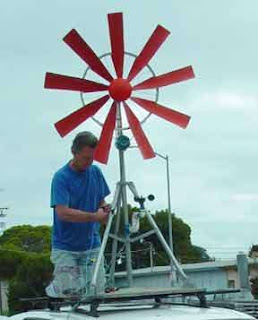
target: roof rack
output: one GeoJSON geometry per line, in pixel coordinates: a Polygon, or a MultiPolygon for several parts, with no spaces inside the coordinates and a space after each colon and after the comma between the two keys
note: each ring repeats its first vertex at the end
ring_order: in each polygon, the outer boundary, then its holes
{"type": "Polygon", "coordinates": [[[44,303],[46,307],[56,311],[60,310],[61,307],[68,306],[72,306],[74,312],[83,312],[88,315],[95,317],[98,317],[98,307],[102,304],[108,304],[123,301],[129,301],[153,299],[154,301],[154,306],[157,307],[162,304],[161,298],[176,297],[186,297],[195,296],[199,301],[199,307],[206,308],[208,307],[206,295],[217,294],[235,293],[240,291],[239,289],[229,290],[222,290],[208,291],[205,289],[179,288],[129,288],[127,289],[121,289],[117,291],[109,293],[105,293],[90,297],[80,298],[76,297],[70,298],[51,298],[47,297],[31,298],[24,298],[19,300],[22,301],[31,303],[35,307],[36,305],[44,303]],[[78,308],[82,305],[89,305],[90,308],[89,312],[78,308]]]}

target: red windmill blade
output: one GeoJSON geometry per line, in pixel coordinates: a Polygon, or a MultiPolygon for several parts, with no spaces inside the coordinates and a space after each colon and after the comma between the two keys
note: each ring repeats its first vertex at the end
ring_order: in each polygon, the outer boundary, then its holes
{"type": "Polygon", "coordinates": [[[102,163],[106,164],[108,160],[109,155],[114,131],[115,130],[116,120],[116,113],[117,107],[115,102],[113,102],[113,104],[110,110],[103,126],[102,132],[95,152],[94,159],[102,163]]]}
{"type": "Polygon", "coordinates": [[[155,54],[166,39],[169,36],[170,32],[161,26],[157,26],[157,27],[142,50],[141,52],[135,60],[130,71],[128,76],[128,80],[130,81],[135,78],[140,71],[148,64],[151,59],[155,54]]]}
{"type": "Polygon", "coordinates": [[[92,70],[102,77],[108,81],[112,81],[113,79],[111,75],[104,65],[94,52],[90,47],[83,39],[75,29],[73,29],[64,37],[63,41],[79,56],[90,66],[92,70]]]}
{"type": "Polygon", "coordinates": [[[133,97],[131,99],[147,111],[156,115],[168,121],[181,127],[182,128],[186,128],[190,120],[189,116],[174,110],[167,108],[156,103],[155,102],[144,99],[133,97]]]}
{"type": "Polygon", "coordinates": [[[88,104],[59,121],[55,125],[58,132],[63,137],[69,133],[87,119],[94,116],[105,104],[110,97],[114,100],[103,126],[99,142],[95,154],[95,159],[100,162],[107,163],[110,151],[113,135],[116,125],[116,112],[118,107],[124,106],[125,111],[128,123],[131,130],[144,159],[153,158],[155,154],[141,126],[141,122],[137,118],[130,107],[125,101],[130,98],[134,102],[145,110],[181,127],[186,128],[190,120],[190,117],[180,112],[170,109],[155,102],[137,97],[131,97],[133,91],[142,90],[155,89],[194,78],[194,73],[191,66],[172,71],[158,76],[154,76],[132,87],[131,82],[149,63],[152,58],[167,38],[170,32],[161,26],[157,27],[133,63],[126,80],[123,77],[125,58],[123,19],[122,13],[113,13],[108,15],[108,21],[111,50],[111,59],[112,59],[117,78],[113,79],[110,73],[101,60],[75,29],[71,30],[64,38],[64,42],[98,75],[109,82],[109,85],[104,84],[97,82],[69,76],[50,73],[46,73],[45,84],[45,88],[52,89],[57,89],[83,92],[81,93],[108,91],[107,95],[88,104]]]}
{"type": "Polygon", "coordinates": [[[125,101],[124,104],[125,110],[129,125],[131,129],[135,139],[144,159],[148,159],[153,158],[155,157],[155,153],[146,136],[137,117],[134,114],[128,105],[127,105],[125,101]]]}
{"type": "Polygon", "coordinates": [[[176,83],[194,78],[195,76],[193,70],[191,66],[183,68],[162,75],[150,78],[138,84],[133,87],[133,90],[140,90],[147,89],[158,88],[176,83]]]}
{"type": "Polygon", "coordinates": [[[109,100],[109,96],[107,95],[95,101],[94,101],[87,105],[74,112],[56,123],[55,122],[55,126],[60,135],[63,137],[69,133],[83,122],[87,120],[89,118],[95,115],[100,108],[104,106],[105,103],[109,100]]]}
{"type": "Polygon", "coordinates": [[[67,90],[83,92],[91,92],[106,91],[108,90],[108,86],[103,84],[88,80],[79,78],[62,75],[51,73],[46,73],[45,82],[45,83],[44,87],[50,89],[56,89],[67,90]]]}
{"type": "Polygon", "coordinates": [[[109,29],[111,45],[112,53],[112,58],[113,62],[116,72],[118,78],[122,78],[123,77],[124,57],[124,44],[123,23],[123,17],[122,13],[116,13],[112,14],[108,14],[109,29]]]}

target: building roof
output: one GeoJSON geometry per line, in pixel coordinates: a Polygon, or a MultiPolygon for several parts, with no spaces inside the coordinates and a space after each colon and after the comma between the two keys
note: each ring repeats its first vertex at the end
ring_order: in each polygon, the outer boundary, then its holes
{"type": "MultiPolygon", "coordinates": [[[[184,264],[181,265],[184,271],[187,272],[192,272],[209,271],[217,269],[237,268],[237,261],[236,259],[232,259],[230,260],[218,260],[198,263],[184,264]]],[[[156,266],[152,268],[144,268],[138,269],[133,271],[134,276],[141,275],[147,275],[151,273],[159,273],[157,274],[167,273],[171,270],[170,266],[156,266]]],[[[249,265],[257,264],[258,266],[258,258],[248,258],[249,265]]],[[[116,272],[116,277],[123,277],[125,274],[125,272],[116,272]]]]}

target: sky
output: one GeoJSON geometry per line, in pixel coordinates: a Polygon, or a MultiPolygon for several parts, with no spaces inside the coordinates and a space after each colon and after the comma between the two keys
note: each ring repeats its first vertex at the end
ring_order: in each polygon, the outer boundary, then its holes
{"type": "MultiPolygon", "coordinates": [[[[207,249],[210,255],[220,259],[232,258],[240,251],[247,252],[250,246],[258,243],[257,231],[258,198],[257,181],[258,101],[257,84],[258,62],[257,64],[258,48],[257,38],[258,20],[257,16],[258,4],[256,0],[207,0],[144,0],[117,1],[47,0],[43,1],[27,0],[21,1],[11,0],[0,2],[1,19],[0,62],[0,104],[1,108],[0,145],[1,154],[0,205],[9,207],[6,226],[26,224],[52,224],[52,212],[49,206],[49,198],[51,179],[55,171],[69,161],[71,142],[77,132],[88,130],[99,136],[100,128],[90,119],[62,140],[52,126],[55,122],[83,105],[77,92],[54,91],[43,88],[46,71],[81,77],[87,66],[61,40],[72,28],[76,28],[98,55],[109,52],[110,47],[106,14],[114,12],[123,12],[126,50],[138,54],[158,23],[172,32],[170,36],[150,63],[157,75],[192,64],[196,76],[194,80],[163,88],[160,92],[159,103],[192,116],[189,127],[185,131],[152,115],[144,125],[144,129],[156,152],[169,156],[171,175],[171,198],[173,211],[192,227],[192,243],[207,249]]],[[[137,149],[130,149],[126,155],[127,178],[135,183],[139,192],[144,195],[154,193],[156,200],[148,205],[149,210],[167,209],[166,175],[165,161],[160,158],[144,161],[137,149]]],[[[113,145],[108,166],[100,165],[113,193],[119,177],[118,154],[113,145]]],[[[84,95],[85,101],[90,102],[93,97],[84,95]]]]}

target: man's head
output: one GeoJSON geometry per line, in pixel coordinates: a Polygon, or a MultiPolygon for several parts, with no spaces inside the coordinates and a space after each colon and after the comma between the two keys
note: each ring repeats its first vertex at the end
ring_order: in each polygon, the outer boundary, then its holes
{"type": "Polygon", "coordinates": [[[93,160],[94,152],[98,142],[98,139],[90,132],[82,132],[78,134],[77,134],[73,142],[71,149],[72,153],[74,157],[73,160],[73,164],[76,168],[78,171],[84,170],[92,164],[93,160]]]}

